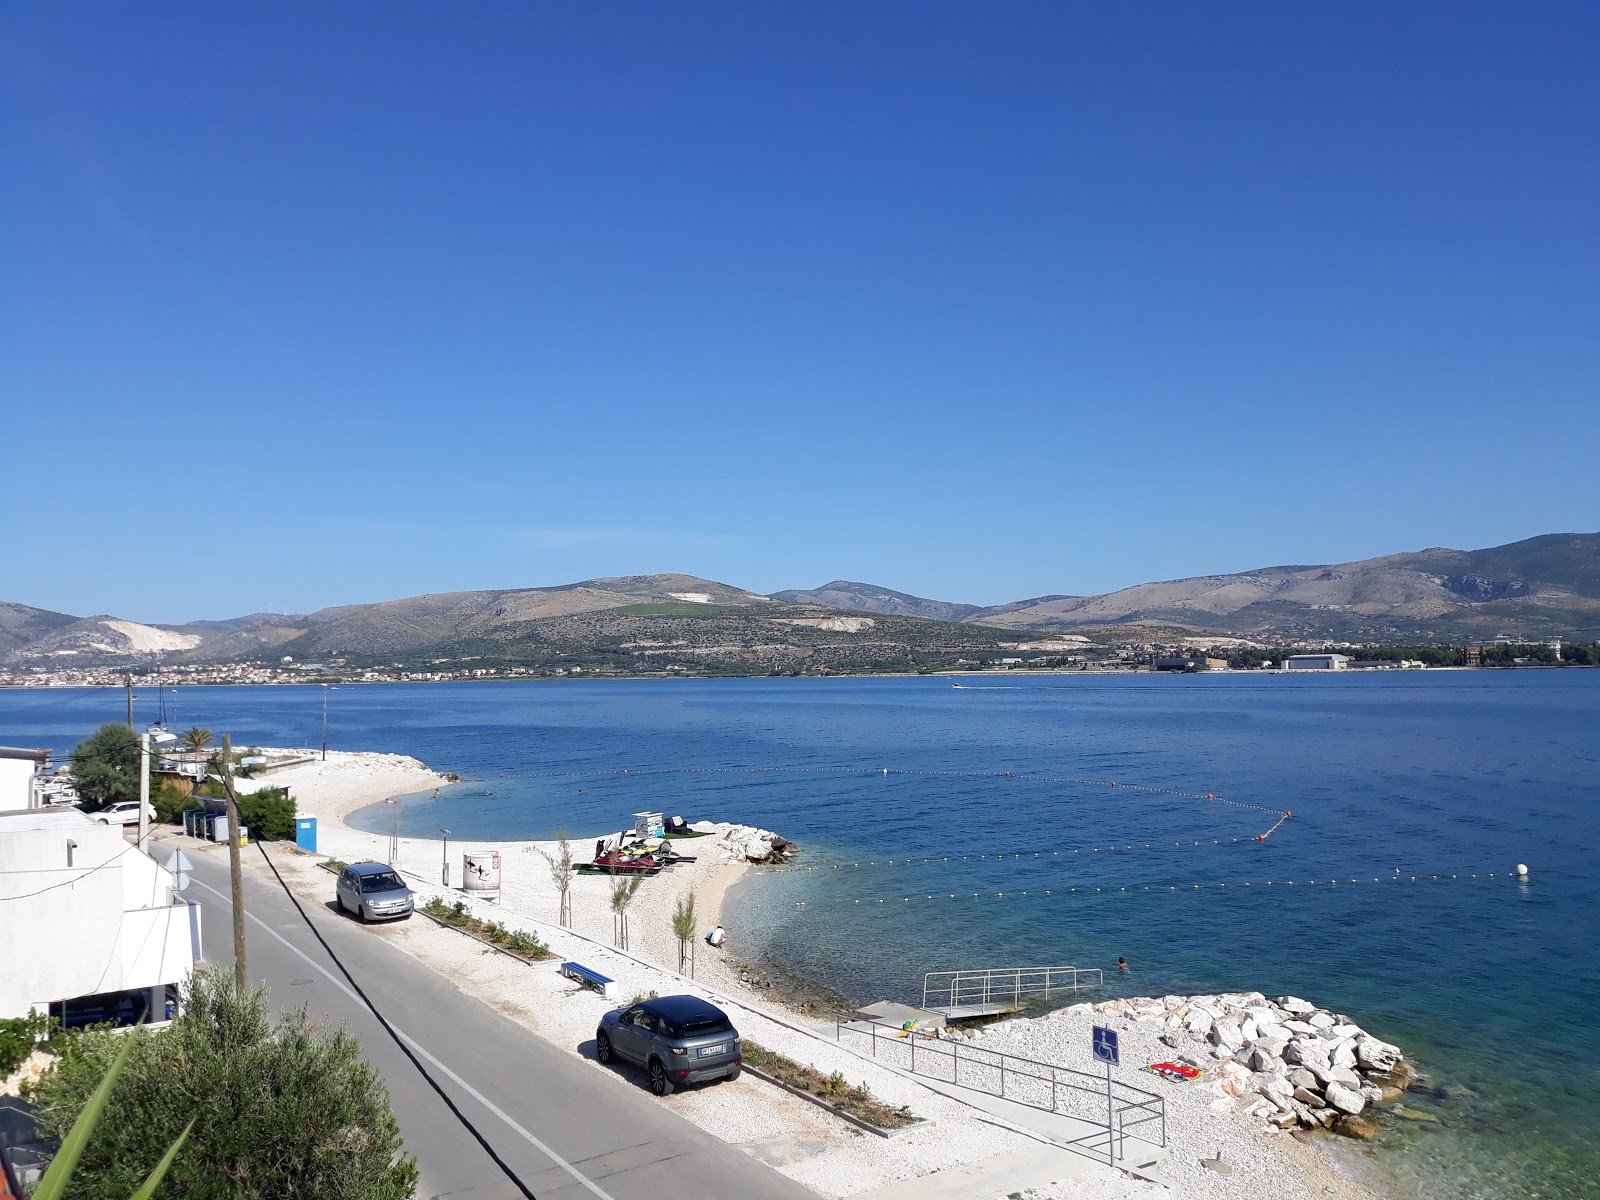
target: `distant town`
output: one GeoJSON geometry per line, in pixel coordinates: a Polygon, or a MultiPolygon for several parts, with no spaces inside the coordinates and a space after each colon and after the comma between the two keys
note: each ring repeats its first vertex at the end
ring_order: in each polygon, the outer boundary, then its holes
{"type": "Polygon", "coordinates": [[[1081,639],[1002,643],[978,657],[956,657],[942,665],[919,664],[898,670],[891,666],[862,670],[822,666],[787,670],[698,669],[673,663],[654,670],[629,669],[615,663],[530,664],[487,661],[482,655],[373,666],[339,658],[313,662],[282,655],[277,661],[171,664],[155,662],[73,667],[32,666],[0,671],[0,688],[122,687],[130,678],[148,686],[341,684],[536,679],[882,675],[887,674],[980,674],[1012,671],[1130,673],[1196,673],[1206,671],[1386,670],[1600,666],[1600,643],[1569,643],[1556,638],[1530,642],[1507,637],[1455,646],[1412,646],[1310,641],[1266,645],[1236,638],[1189,638],[1173,641],[1100,645],[1081,639]]]}

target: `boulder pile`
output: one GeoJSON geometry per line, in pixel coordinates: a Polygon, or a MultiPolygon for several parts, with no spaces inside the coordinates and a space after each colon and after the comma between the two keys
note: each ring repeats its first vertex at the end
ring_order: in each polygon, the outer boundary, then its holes
{"type": "Polygon", "coordinates": [[[726,862],[745,862],[759,864],[773,864],[786,862],[800,848],[793,843],[770,831],[754,827],[720,822],[697,821],[688,825],[692,831],[715,836],[715,841],[698,840],[692,845],[698,855],[704,846],[721,853],[726,862]]]}
{"type": "Polygon", "coordinates": [[[1208,1065],[1210,1082],[1218,1097],[1212,1108],[1245,1112],[1281,1129],[1328,1128],[1351,1137],[1370,1139],[1378,1130],[1362,1113],[1370,1106],[1397,1100],[1420,1076],[1398,1048],[1367,1033],[1345,1015],[1328,1012],[1294,995],[1268,1000],[1259,992],[1213,995],[1120,999],[1065,1010],[1128,1018],[1137,1023],[1162,1023],[1161,1043],[1186,1053],[1197,1066],[1208,1065]]]}

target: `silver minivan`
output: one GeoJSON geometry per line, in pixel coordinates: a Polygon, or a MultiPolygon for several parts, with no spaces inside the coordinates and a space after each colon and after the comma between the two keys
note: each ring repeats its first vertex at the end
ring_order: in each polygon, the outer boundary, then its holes
{"type": "Polygon", "coordinates": [[[364,921],[407,918],[415,908],[413,893],[394,870],[384,863],[367,862],[348,865],[340,871],[337,886],[337,901],[341,909],[354,914],[364,921]]]}

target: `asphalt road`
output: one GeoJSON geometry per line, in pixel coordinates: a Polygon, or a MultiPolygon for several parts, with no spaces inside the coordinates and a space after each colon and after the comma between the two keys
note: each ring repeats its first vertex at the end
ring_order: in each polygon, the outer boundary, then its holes
{"type": "MultiPolygon", "coordinates": [[[[306,904],[306,911],[328,943],[466,1117],[539,1200],[703,1200],[726,1197],[753,1200],[815,1200],[815,1195],[765,1164],[691,1125],[645,1091],[640,1078],[630,1072],[621,1086],[461,991],[360,924],[323,907],[306,904]]],[[[276,882],[245,871],[247,959],[252,979],[268,984],[277,1005],[347,1023],[360,1039],[367,1058],[386,1076],[396,1117],[422,1174],[418,1197],[465,1197],[471,1200],[519,1200],[523,1196],[452,1113],[354,993],[276,882]]],[[[203,956],[216,964],[233,963],[227,855],[185,838],[154,848],[159,861],[181,845],[194,865],[186,897],[202,904],[203,956]]]]}

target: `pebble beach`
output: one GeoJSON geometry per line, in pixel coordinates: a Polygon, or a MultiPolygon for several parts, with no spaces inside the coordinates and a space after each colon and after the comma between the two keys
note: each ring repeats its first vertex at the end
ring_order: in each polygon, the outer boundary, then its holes
{"type": "MultiPolygon", "coordinates": [[[[741,945],[736,922],[724,951],[695,942],[692,979],[678,973],[679,947],[669,925],[673,907],[692,890],[702,933],[721,921],[728,892],[754,869],[747,858],[771,848],[770,834],[746,826],[704,824],[708,835],[678,844],[696,858],[645,882],[628,914],[629,950],[616,949],[607,876],[579,876],[572,881],[572,927],[558,926],[559,895],[545,856],[558,846],[549,840],[451,842],[452,883],[460,884],[460,850],[500,852],[503,884],[499,902],[467,901],[480,915],[541,938],[558,958],[532,967],[422,918],[373,930],[552,1043],[585,1058],[600,1014],[615,1005],[561,977],[553,962],[575,958],[617,980],[622,999],[651,992],[693,991],[729,1009],[745,1038],[825,1073],[838,1072],[891,1104],[904,1105],[927,1123],[890,1138],[873,1137],[749,1074],[732,1083],[690,1090],[660,1101],[703,1128],[774,1165],[823,1197],[897,1195],[911,1181],[972,1196],[1097,1200],[1173,1195],[1261,1200],[1291,1200],[1333,1193],[1362,1200],[1373,1195],[1345,1173],[1308,1130],[1324,1122],[1290,1089],[1279,1106],[1278,1071],[1250,1069],[1251,1056],[1263,1048],[1298,1059],[1286,1022],[1321,1011],[1289,1012],[1257,993],[1230,997],[1164,997],[1074,1006],[1036,1017],[1018,1017],[956,1035],[970,1045],[1077,1068],[1089,1059],[1089,1025],[1106,1024],[1121,1030],[1125,1066],[1184,1056],[1207,1067],[1202,1079],[1177,1084],[1142,1072],[1136,1081],[1166,1098],[1168,1144],[1154,1181],[1136,1178],[1083,1154],[1058,1149],[1037,1132],[949,1096],[836,1040],[832,1020],[784,1003],[782,991],[762,987],[746,960],[759,960],[759,947],[741,945]]],[[[263,782],[290,787],[300,810],[319,819],[318,855],[275,854],[295,890],[320,897],[332,887],[320,859],[389,859],[391,838],[353,828],[344,819],[360,809],[442,786],[450,779],[413,758],[393,754],[330,752],[328,758],[275,773],[263,782]]],[[[395,840],[396,864],[424,901],[431,896],[463,900],[463,892],[441,886],[442,840],[401,836],[395,840]]],[[[1357,1034],[1330,1013],[1326,1026],[1304,1024],[1318,1036],[1337,1027],[1326,1058],[1354,1056],[1357,1034]]],[[[573,857],[584,860],[601,830],[573,830],[573,857]]],[[[613,1087],[638,1083],[595,1064],[613,1087]]],[[[1278,1057],[1284,1079],[1307,1066],[1278,1057]]],[[[1316,1108],[1328,1108],[1325,1080],[1316,1108]]]]}

